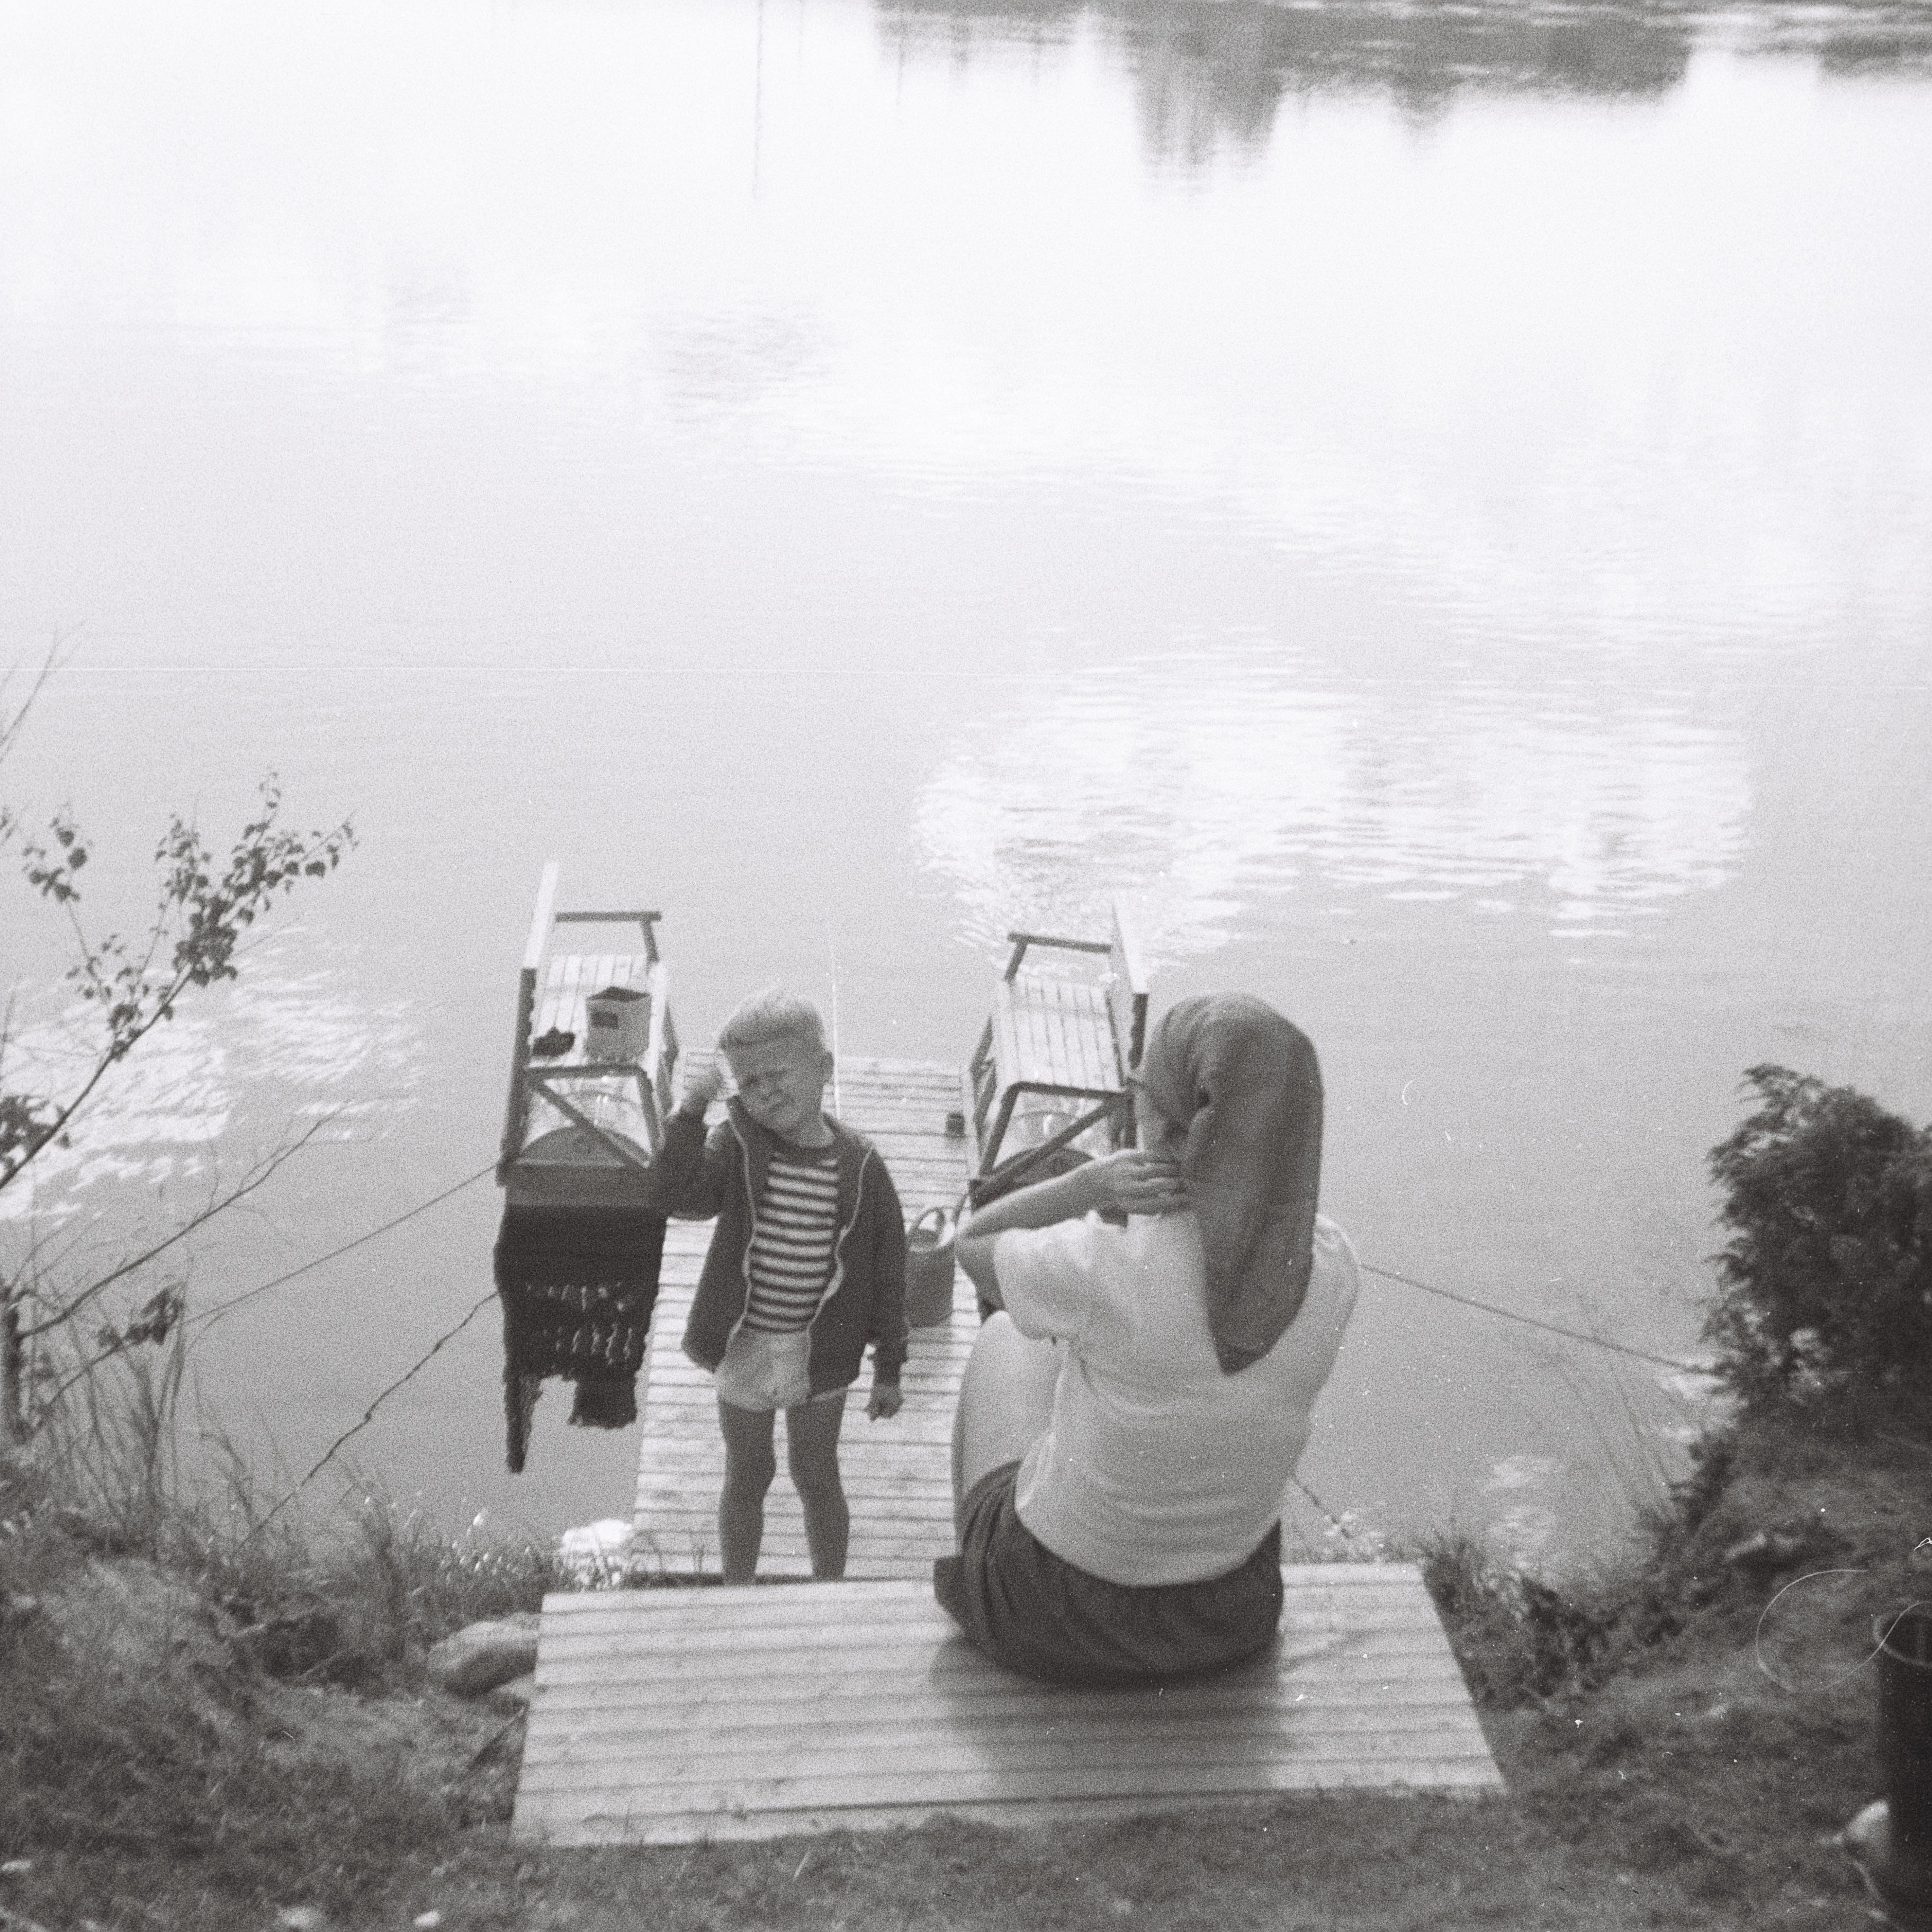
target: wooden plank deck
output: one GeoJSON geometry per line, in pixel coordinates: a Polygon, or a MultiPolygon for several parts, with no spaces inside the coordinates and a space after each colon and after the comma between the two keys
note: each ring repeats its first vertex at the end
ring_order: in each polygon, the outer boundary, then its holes
{"type": "MultiPolygon", "coordinates": [[[[840,1438],[841,1468],[852,1514],[848,1577],[929,1579],[932,1560],[952,1548],[949,1438],[958,1382],[978,1322],[973,1290],[962,1273],[955,1279],[955,1313],[950,1327],[914,1330],[902,1379],[904,1405],[893,1419],[868,1423],[863,1412],[869,1366],[848,1400],[840,1438]]],[[[658,1301],[639,1395],[642,1423],[633,1562],[670,1576],[718,1574],[716,1514],[724,1468],[712,1378],[682,1356],[681,1339],[712,1223],[672,1221],[668,1231],[658,1301]]],[[[954,1206],[966,1186],[966,1142],[945,1133],[946,1116],[960,1108],[960,1075],[956,1066],[921,1062],[842,1058],[837,1084],[841,1118],[874,1142],[892,1173],[909,1221],[930,1205],[954,1206]]],[[[806,1578],[810,1573],[801,1513],[782,1460],[768,1500],[760,1576],[806,1578]]]]}
{"type": "MultiPolygon", "coordinates": [[[[586,1005],[589,994],[610,986],[662,994],[659,981],[644,954],[556,955],[545,963],[530,1035],[536,1040],[554,1030],[572,1034],[574,1044],[563,1054],[533,1059],[530,1064],[533,1074],[565,1073],[589,1062],[586,1005]]],[[[652,1146],[633,1082],[613,1076],[570,1081],[566,1090],[578,1107],[606,1131],[622,1135],[647,1156],[652,1146]]],[[[539,1092],[531,1095],[526,1141],[535,1141],[574,1124],[539,1092]]]]}
{"type": "MultiPolygon", "coordinates": [[[[940,1811],[1014,1825],[1147,1813],[1294,1790],[1396,1786],[1480,1793],[1502,1783],[1419,1571],[1410,1564],[1291,1564],[1280,1642],[1268,1658],[1207,1681],[1108,1691],[1052,1689],[1006,1673],[972,1648],[932,1600],[931,1562],[952,1546],[947,1444],[959,1376],[977,1324],[971,1287],[961,1274],[950,1327],[914,1332],[901,1415],[874,1426],[849,1404],[840,1449],[853,1520],[848,1580],[838,1583],[596,1591],[547,1597],[514,1822],[518,1837],[563,1845],[681,1842],[909,1825],[940,1811]]],[[[643,1387],[637,1552],[668,1577],[716,1574],[715,1514],[722,1460],[710,1378],[683,1360],[679,1344],[710,1225],[674,1222],[643,1387]]],[[[845,1061],[840,1066],[841,1112],[881,1147],[911,1214],[958,1198],[966,1177],[966,1146],[944,1129],[962,1092],[957,1068],[890,1061],[845,1061]]],[[[782,1468],[770,1497],[761,1576],[804,1578],[809,1572],[796,1502],[782,1468]]],[[[1306,1540],[1291,1510],[1288,1546],[1306,1540]]]]}
{"type": "Polygon", "coordinates": [[[998,1063],[1007,1082],[1024,1082],[1060,1087],[1079,1093],[1110,1094],[1121,1091],[1122,1081],[1112,1036],[1112,1018],[1102,988],[1094,983],[1024,974],[1014,980],[997,982],[994,988],[994,1028],[998,1063]]]}
{"type": "Polygon", "coordinates": [[[1014,1826],[1157,1811],[1294,1790],[1399,1786],[1478,1794],[1502,1783],[1418,1569],[1406,1564],[1290,1567],[1282,1637],[1271,1656],[1208,1680],[1103,1691],[1040,1686],[1000,1670],[961,1637],[920,1581],[592,1592],[548,1598],[513,1829],[519,1838],[563,1844],[686,1842],[912,1824],[940,1811],[1014,1826]]]}

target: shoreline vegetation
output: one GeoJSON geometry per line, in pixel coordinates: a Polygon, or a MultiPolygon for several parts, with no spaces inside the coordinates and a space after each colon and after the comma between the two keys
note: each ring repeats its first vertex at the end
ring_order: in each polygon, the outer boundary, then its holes
{"type": "Polygon", "coordinates": [[[1766,1066],[1748,1076],[1759,1108],[1712,1158],[1731,1232],[1710,1325],[1728,1400],[1634,1549],[1592,1576],[1552,1583],[1514,1570],[1467,1536],[1401,1552],[1421,1562],[1509,1788],[1495,1800],[1350,1792],[1031,1834],[940,1820],[910,1831],[698,1847],[549,1852],[509,1838],[524,1706],[511,1689],[466,1701],[436,1688],[425,1664],[430,1645],[473,1621],[532,1611],[565,1580],[553,1548],[474,1526],[454,1534],[363,1484],[332,1514],[272,1510],[240,1459],[214,1444],[220,1480],[190,1478],[180,1447],[184,1345],[116,1354],[50,1430],[0,1454],[0,1928],[545,1928],[1070,1926],[1408,1928],[1842,1925],[1870,1904],[1836,1834],[1879,1788],[1870,1619],[1932,1592],[1928,1370],[1932,1368],[1932,1138],[1851,1092],[1766,1066]]]}

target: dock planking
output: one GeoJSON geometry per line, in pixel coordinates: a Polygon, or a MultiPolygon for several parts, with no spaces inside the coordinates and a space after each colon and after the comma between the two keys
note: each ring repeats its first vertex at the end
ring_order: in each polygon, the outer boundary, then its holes
{"type": "MultiPolygon", "coordinates": [[[[660,1587],[547,1597],[513,1826],[518,1838],[560,1845],[674,1844],[906,1826],[941,1812],[1015,1826],[1142,1814],[1299,1791],[1408,1787],[1480,1796],[1502,1782],[1420,1574],[1413,1564],[1293,1563],[1283,1568],[1286,1609],[1274,1649],[1247,1665],[1208,1678],[1116,1690],[1071,1690],[1037,1684],[996,1666],[968,1643],[932,1598],[931,1563],[953,1546],[948,1447],[958,1384],[979,1322],[971,1287],[961,1274],[949,1324],[914,1332],[898,1417],[868,1424],[856,1389],[842,1428],[840,1456],[853,1522],[847,1580],[795,1588],[660,1587]]],[[[711,1378],[684,1359],[679,1345],[710,1224],[673,1222],[643,1385],[637,1555],[667,1585],[717,1574],[715,1514],[723,1465],[711,1378]]],[[[910,1217],[958,1199],[967,1180],[967,1144],[944,1130],[962,1095],[960,1070],[921,1062],[842,1061],[838,1110],[886,1155],[910,1217]]],[[[810,1574],[797,1503],[782,1468],[769,1499],[761,1579],[804,1579],[810,1574]]],[[[1285,1542],[1307,1547],[1310,1520],[1290,1495],[1285,1542]]]]}
{"type": "Polygon", "coordinates": [[[517,1837],[560,1844],[682,1843],[912,1824],[940,1812],[1012,1826],[1148,1813],[1294,1791],[1404,1787],[1475,1794],[1501,1789],[1500,1778],[1418,1569],[1406,1564],[1289,1567],[1281,1635],[1270,1654],[1217,1676],[1122,1689],[1076,1690],[1040,1685],[1001,1670],[968,1644],[932,1599],[929,1583],[908,1581],[582,1594],[548,1598],[514,1827],[517,1837]]]}
{"type": "Polygon", "coordinates": [[[656,944],[656,910],[566,910],[556,908],[559,867],[554,860],[544,868],[519,978],[512,1068],[496,1178],[510,1208],[568,1209],[635,1204],[661,1135],[679,1049],[668,1002],[667,971],[656,944]],[[613,927],[637,929],[636,948],[620,952],[572,951],[558,932],[613,927]]]}

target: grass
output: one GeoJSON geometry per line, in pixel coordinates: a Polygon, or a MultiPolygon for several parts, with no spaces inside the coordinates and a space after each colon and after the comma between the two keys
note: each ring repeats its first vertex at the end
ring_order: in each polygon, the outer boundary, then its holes
{"type": "Polygon", "coordinates": [[[366,1488],[327,1517],[268,1515],[240,1468],[190,1495],[162,1437],[170,1392],[129,1386],[104,1402],[62,1456],[0,1460],[0,1927],[260,1928],[298,1906],[326,1928],[402,1928],[434,1911],[445,1932],[801,1928],[899,1932],[916,1928],[1436,1928],[1835,1927],[1867,1922],[1862,1892],[1832,1836],[1876,1789],[1865,1620],[1910,1589],[1932,1452],[1910,1442],[1845,1444],[1757,1429],[1707,1451],[1627,1568],[1564,1588],[1513,1576],[1466,1538],[1426,1552],[1424,1566],[1510,1786],[1506,1798],[1473,1801],[1371,1792],[1305,1797],[1082,1828],[1009,1832],[944,1820],[913,1831],[680,1848],[544,1852],[510,1839],[521,1707],[503,1694],[464,1702],[425,1682],[427,1645],[472,1618],[534,1606],[554,1574],[548,1551],[471,1528],[452,1533],[366,1488]],[[1781,1534],[1762,1560],[1726,1557],[1765,1528],[1781,1534]]]}
{"type": "MultiPolygon", "coordinates": [[[[557,1575],[548,1548],[470,1528],[452,1534],[371,1487],[355,1492],[328,1515],[272,1509],[236,1457],[217,1444],[218,1478],[192,1485],[183,1479],[175,1425],[181,1369],[178,1355],[153,1368],[136,1358],[86,1393],[28,1452],[0,1454],[0,1846],[33,1868],[0,1884],[0,1907],[57,1924],[131,1922],[115,1899],[169,1898],[188,1874],[251,1906],[294,1882],[339,1910],[416,1852],[505,1814],[514,1788],[514,1755],[490,1746],[515,1713],[460,1703],[429,1689],[424,1658],[435,1640],[476,1618],[536,1609],[557,1575]]],[[[214,1922],[204,1900],[179,1922],[214,1922]]]]}

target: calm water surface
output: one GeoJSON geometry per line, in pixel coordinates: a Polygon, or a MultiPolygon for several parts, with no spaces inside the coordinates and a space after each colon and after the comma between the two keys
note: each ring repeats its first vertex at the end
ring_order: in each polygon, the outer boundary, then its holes
{"type": "MultiPolygon", "coordinates": [[[[1922,10],[1784,13],[865,0],[430,0],[313,8],[0,2],[0,662],[69,651],[6,776],[16,802],[74,806],[136,862],[101,866],[101,914],[130,916],[141,856],[173,807],[227,826],[272,766],[305,822],[353,812],[362,848],[254,953],[242,981],[157,1039],[4,1236],[98,1252],[318,1114],[324,1137],[192,1256],[194,1305],[204,1312],[410,1208],[491,1158],[527,904],[548,856],[577,902],[658,904],[687,1038],[775,976],[836,1005],[845,1050],[958,1059],[971,1044],[1009,925],[1089,926],[1118,890],[1141,904],[1160,999],[1249,987],[1302,1020],[1322,1048],[1330,1094],[1324,1202],[1377,1264],[1670,1355],[1695,1348],[1715,1237],[1702,1157],[1736,1120],[1742,1070],[1778,1060],[1932,1113],[1928,647],[1932,626],[1932,76],[1922,10]]],[[[1601,1545],[1693,1418],[1684,1381],[1374,1280],[1364,1295],[1304,1473],[1325,1499],[1391,1528],[1454,1515],[1551,1560],[1601,1545]]],[[[487,1182],[203,1330],[200,1378],[210,1408],[298,1474],[485,1292],[497,1200],[487,1182]]],[[[554,1527],[628,1509],[634,1437],[568,1431],[550,1394],[526,1477],[502,1473],[495,1323],[487,1310],[355,1442],[396,1492],[554,1527]]],[[[16,886],[0,901],[0,976],[34,986],[55,940],[16,886]]],[[[59,1002],[27,996],[15,1052],[58,1056],[59,1002]]]]}

